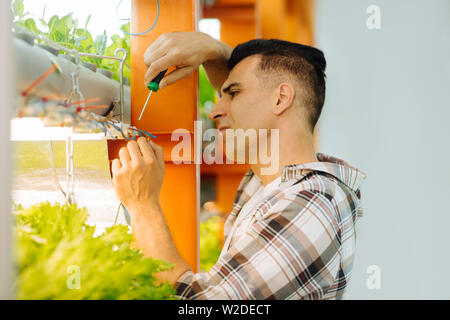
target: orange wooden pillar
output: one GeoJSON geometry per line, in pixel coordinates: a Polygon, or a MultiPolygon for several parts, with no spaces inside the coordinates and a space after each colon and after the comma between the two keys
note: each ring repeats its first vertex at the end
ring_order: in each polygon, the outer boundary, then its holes
{"type": "Polygon", "coordinates": [[[275,38],[309,45],[313,45],[313,20],[315,0],[281,0],[277,1],[267,0],[256,0],[256,21],[257,25],[256,30],[257,37],[266,38],[264,39],[275,38]]]}
{"type": "MultiPolygon", "coordinates": [[[[217,0],[213,6],[203,8],[203,18],[218,18],[221,24],[220,32],[222,41],[233,47],[243,42],[256,38],[276,38],[304,44],[313,45],[313,19],[315,0],[217,0]]],[[[249,169],[248,165],[225,165],[201,166],[202,174],[216,175],[216,202],[219,209],[223,214],[230,213],[237,188],[245,172],[249,169]]]]}
{"type": "Polygon", "coordinates": [[[202,164],[201,169],[202,174],[207,175],[212,175],[216,176],[216,203],[219,210],[222,214],[227,214],[231,211],[238,186],[244,175],[249,170],[249,166],[245,164],[214,164],[212,165],[202,164]]]}
{"type": "Polygon", "coordinates": [[[255,0],[219,0],[211,7],[205,7],[203,10],[203,18],[215,18],[219,20],[221,25],[220,34],[221,41],[233,47],[239,44],[255,38],[255,0]]]}
{"type": "MultiPolygon", "coordinates": [[[[256,33],[257,37],[266,39],[273,38],[309,45],[314,45],[314,12],[316,0],[280,0],[276,1],[270,0],[256,0],[255,10],[256,14],[256,33]]],[[[317,150],[318,142],[317,127],[314,133],[314,144],[317,150]]]]}
{"type": "MultiPolygon", "coordinates": [[[[255,0],[219,0],[211,7],[205,7],[203,10],[203,18],[214,18],[220,20],[220,40],[233,48],[239,44],[255,38],[255,0]]],[[[218,208],[225,218],[230,213],[239,184],[245,173],[249,169],[249,165],[225,164],[221,164],[208,165],[204,164],[200,167],[203,175],[214,175],[216,178],[216,203],[218,208]]]]}
{"type": "Polygon", "coordinates": [[[286,6],[286,26],[284,29],[284,36],[287,40],[307,45],[313,45],[314,39],[314,16],[315,0],[288,0],[286,6]]]}
{"type": "MultiPolygon", "coordinates": [[[[163,147],[166,166],[166,171],[160,197],[160,203],[176,246],[182,256],[196,272],[199,265],[198,242],[199,176],[199,166],[194,164],[193,154],[188,160],[193,164],[185,164],[177,165],[172,162],[171,154],[172,148],[179,141],[171,142],[171,133],[176,129],[182,128],[190,131],[191,145],[194,146],[194,123],[198,115],[198,73],[180,81],[175,84],[153,94],[141,121],[137,121],[149,91],[144,85],[144,80],[146,69],[143,59],[144,54],[149,45],[158,38],[161,34],[176,31],[197,31],[197,25],[199,5],[197,0],[159,0],[160,6],[159,19],[155,26],[149,33],[139,36],[131,36],[131,123],[138,128],[149,132],[157,136],[153,141],[163,147]]],[[[157,0],[132,0],[131,33],[139,33],[145,31],[153,24],[157,14],[157,0]]],[[[109,146],[110,159],[116,157],[120,147],[124,145],[125,141],[110,141],[109,146]]]]}

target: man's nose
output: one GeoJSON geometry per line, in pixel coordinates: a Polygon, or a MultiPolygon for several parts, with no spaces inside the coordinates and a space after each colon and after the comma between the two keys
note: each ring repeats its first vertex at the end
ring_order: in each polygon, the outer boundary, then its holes
{"type": "Polygon", "coordinates": [[[216,104],[212,110],[210,112],[208,116],[212,121],[219,121],[219,119],[223,118],[226,114],[225,104],[223,103],[223,99],[220,99],[216,104]]]}

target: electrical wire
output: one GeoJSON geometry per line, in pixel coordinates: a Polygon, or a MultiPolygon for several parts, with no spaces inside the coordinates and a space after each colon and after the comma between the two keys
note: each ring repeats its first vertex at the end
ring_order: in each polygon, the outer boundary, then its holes
{"type": "MultiPolygon", "coordinates": [[[[129,141],[135,140],[138,135],[142,137],[153,138],[158,138],[146,131],[130,126],[127,129],[132,131],[133,137],[128,137],[123,130],[119,122],[91,113],[87,112],[79,112],[90,108],[90,106],[82,108],[76,106],[76,113],[72,112],[67,101],[53,100],[46,98],[33,98],[33,96],[29,96],[30,101],[34,102],[33,111],[27,110],[27,116],[36,116],[45,117],[50,115],[55,112],[60,114],[72,118],[72,122],[67,124],[69,126],[85,126],[90,129],[101,130],[107,138],[108,136],[112,139],[117,139],[111,132],[111,128],[113,128],[121,134],[123,138],[129,141]],[[48,112],[46,107],[48,104],[52,105],[59,106],[58,110],[50,109],[48,112]]],[[[64,120],[65,118],[61,118],[61,126],[65,126],[64,120]]],[[[19,110],[19,117],[24,117],[21,114],[21,110],[19,110]]],[[[85,100],[82,102],[89,102],[89,100],[85,100]]],[[[93,98],[91,102],[95,101],[93,98]]],[[[71,108],[75,108],[73,105],[71,108]]]]}
{"type": "Polygon", "coordinates": [[[58,69],[58,66],[54,63],[53,63],[50,68],[49,68],[32,83],[29,87],[22,92],[22,96],[25,97],[29,94],[29,92],[41,82],[44,80],[51,74],[56,70],[58,69]]]}
{"type": "Polygon", "coordinates": [[[116,8],[116,17],[118,20],[125,21],[129,21],[132,19],[130,18],[120,18],[118,14],[118,10],[120,6],[121,5],[123,0],[120,0],[117,5],[116,8]]]}
{"type": "Polygon", "coordinates": [[[128,140],[129,141],[134,140],[136,137],[136,133],[137,132],[133,131],[134,135],[133,138],[128,138],[124,133],[121,127],[117,127],[114,123],[110,122],[106,122],[109,124],[113,126],[116,130],[120,131],[124,139],[128,140]]]}
{"type": "Polygon", "coordinates": [[[154,138],[158,138],[157,137],[143,130],[141,130],[136,128],[132,128],[132,130],[135,130],[141,133],[143,133],[150,137],[154,138]]]}
{"type": "Polygon", "coordinates": [[[108,134],[109,133],[112,138],[113,138],[112,136],[107,129],[106,124],[105,126],[104,122],[100,122],[101,125],[104,133],[106,137],[108,134]]]}
{"type": "MultiPolygon", "coordinates": [[[[137,33],[130,33],[123,30],[122,31],[124,34],[132,36],[139,36],[144,35],[151,31],[155,26],[159,18],[160,8],[159,0],[156,0],[157,4],[157,15],[155,20],[152,26],[147,30],[143,32],[137,33]]],[[[118,17],[118,9],[123,0],[120,0],[117,6],[116,7],[116,16],[118,20],[123,20],[128,21],[132,19],[125,18],[127,19],[122,19],[118,17]]]]}

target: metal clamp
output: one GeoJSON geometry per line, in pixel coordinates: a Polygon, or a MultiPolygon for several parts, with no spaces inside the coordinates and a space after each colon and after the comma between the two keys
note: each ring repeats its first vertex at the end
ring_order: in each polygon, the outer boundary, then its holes
{"type": "Polygon", "coordinates": [[[122,48],[119,48],[115,50],[114,54],[116,58],[119,58],[121,59],[120,68],[120,122],[123,122],[124,112],[125,112],[124,107],[124,80],[123,71],[125,62],[128,56],[128,54],[126,50],[122,48]],[[123,52],[123,56],[121,58],[119,56],[119,52],[123,52]]]}

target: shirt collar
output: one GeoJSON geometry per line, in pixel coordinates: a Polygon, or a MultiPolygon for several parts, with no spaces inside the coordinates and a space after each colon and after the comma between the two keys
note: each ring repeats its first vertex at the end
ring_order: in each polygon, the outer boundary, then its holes
{"type": "Polygon", "coordinates": [[[315,153],[318,161],[304,164],[294,164],[283,167],[281,177],[281,182],[285,182],[293,179],[298,180],[306,176],[309,170],[324,172],[335,177],[354,191],[358,191],[362,182],[366,178],[366,174],[353,166],[340,159],[320,153],[315,153]]]}

